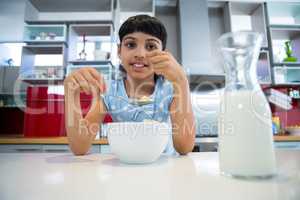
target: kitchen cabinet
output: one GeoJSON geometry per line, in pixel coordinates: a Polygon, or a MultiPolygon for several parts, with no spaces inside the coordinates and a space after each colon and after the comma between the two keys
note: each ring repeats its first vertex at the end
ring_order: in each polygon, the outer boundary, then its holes
{"type": "MultiPolygon", "coordinates": [[[[69,145],[65,144],[66,145],[59,144],[61,145],[47,144],[43,144],[42,147],[42,152],[49,153],[61,153],[65,152],[72,153],[70,148],[69,145]]],[[[93,144],[90,149],[89,152],[90,153],[102,153],[100,152],[101,146],[102,145],[99,145],[93,144]]]]}
{"type": "Polygon", "coordinates": [[[66,42],[66,26],[62,24],[55,25],[51,24],[39,24],[33,25],[35,24],[28,24],[30,25],[25,25],[24,30],[24,34],[23,41],[27,43],[33,42],[34,43],[51,43],[62,42],[66,42]]]}
{"type": "Polygon", "coordinates": [[[256,2],[252,3],[246,2],[232,2],[216,1],[212,2],[200,1],[178,1],[179,10],[181,34],[180,38],[181,42],[181,56],[182,64],[188,74],[195,75],[203,75],[212,76],[224,74],[223,63],[218,52],[216,44],[217,39],[223,34],[230,31],[249,30],[259,32],[264,36],[263,46],[259,60],[257,76],[261,83],[271,83],[271,74],[268,47],[268,42],[265,16],[266,16],[265,8],[263,3],[256,2]]]}
{"type": "Polygon", "coordinates": [[[23,39],[25,43],[22,50],[22,55],[20,71],[20,75],[23,80],[31,84],[46,84],[53,83],[56,81],[62,81],[64,77],[64,66],[66,66],[66,61],[65,56],[67,53],[67,45],[66,40],[67,36],[66,31],[67,27],[63,24],[26,24],[23,39]],[[40,63],[41,58],[48,60],[43,63],[40,63]],[[54,61],[55,57],[59,61],[54,61]],[[53,60],[49,59],[52,55],[53,60]]]}
{"type": "Polygon", "coordinates": [[[42,145],[26,145],[21,144],[17,145],[0,145],[0,153],[26,153],[24,152],[31,153],[38,153],[42,152],[42,145]]]}
{"type": "Polygon", "coordinates": [[[182,63],[190,75],[205,75],[220,74],[224,73],[223,69],[223,65],[216,47],[216,40],[224,33],[232,31],[248,30],[258,32],[262,34],[264,38],[257,67],[257,75],[258,79],[261,84],[273,84],[300,85],[300,60],[300,19],[299,15],[300,5],[299,1],[288,2],[260,1],[219,1],[215,0],[203,1],[178,1],[180,16],[181,39],[182,53],[181,51],[182,63]],[[297,58],[299,62],[283,62],[284,54],[284,41],[291,40],[293,52],[293,56],[297,58]]]}
{"type": "Polygon", "coordinates": [[[267,28],[269,40],[270,52],[270,60],[272,68],[272,73],[273,83],[276,85],[280,84],[291,85],[300,85],[300,19],[299,13],[300,7],[300,2],[271,2],[265,4],[267,12],[267,19],[268,21],[267,28]],[[292,56],[298,60],[292,62],[284,59],[287,57],[285,48],[286,48],[285,44],[286,40],[291,42],[292,56]]]}
{"type": "Polygon", "coordinates": [[[23,48],[21,67],[22,66],[20,71],[23,80],[32,84],[54,84],[61,83],[65,76],[65,70],[67,74],[73,70],[82,67],[91,66],[101,70],[108,77],[112,76],[113,66],[110,60],[116,60],[117,55],[113,51],[113,47],[116,51],[116,44],[114,40],[114,26],[110,23],[106,24],[82,23],[77,22],[76,24],[46,25],[27,25],[24,37],[24,41],[28,42],[23,48]],[[58,56],[53,59],[60,59],[55,63],[49,63],[51,60],[44,65],[37,65],[37,56],[44,56],[42,55],[48,56],[53,55],[58,56]],[[79,53],[85,53],[84,58],[79,57],[79,53]],[[85,40],[83,45],[83,35],[85,40]]]}
{"type": "Polygon", "coordinates": [[[25,94],[26,90],[26,84],[21,81],[19,75],[20,75],[19,73],[20,67],[4,67],[5,70],[4,73],[3,90],[2,90],[4,94],[9,94],[13,95],[14,94],[16,95],[21,94],[25,94]]]}
{"type": "Polygon", "coordinates": [[[185,70],[188,75],[193,74],[199,74],[214,75],[223,73],[223,69],[218,65],[214,64],[211,55],[210,33],[209,26],[208,8],[206,0],[178,0],[179,14],[180,33],[181,53],[181,63],[185,70]]]}
{"type": "MultiPolygon", "coordinates": [[[[46,137],[40,138],[42,137],[37,137],[27,138],[22,135],[16,135],[14,136],[1,136],[0,139],[0,153],[4,153],[5,152],[9,153],[14,152],[38,152],[57,153],[68,152],[70,153],[71,151],[69,147],[67,137],[46,137]]],[[[106,138],[101,137],[100,139],[96,139],[94,140],[90,149],[90,153],[97,153],[104,152],[103,150],[101,151],[101,147],[105,145],[107,150],[108,148],[108,142],[106,138]]]]}
{"type": "Polygon", "coordinates": [[[27,85],[21,81],[19,75],[19,71],[20,67],[13,67],[4,66],[0,67],[0,94],[3,95],[16,95],[23,94],[27,91],[26,90],[27,85]]]}
{"type": "Polygon", "coordinates": [[[262,34],[263,36],[263,42],[262,47],[264,48],[268,48],[268,42],[266,33],[266,29],[265,12],[264,5],[263,3],[259,3],[235,2],[230,2],[230,1],[225,5],[228,6],[228,15],[229,23],[228,21],[229,27],[229,31],[233,32],[236,31],[254,31],[262,34]]]}
{"type": "MultiPolygon", "coordinates": [[[[65,144],[18,144],[0,144],[0,153],[72,153],[69,147],[69,145],[65,144]]],[[[95,145],[92,145],[89,151],[89,153],[102,153],[101,150],[102,149],[101,145],[93,144],[95,145]]],[[[106,153],[108,152],[107,150],[106,153]]]]}
{"type": "Polygon", "coordinates": [[[100,153],[104,154],[108,154],[112,153],[109,145],[101,145],[100,148],[100,153]]]}
{"type": "Polygon", "coordinates": [[[240,31],[254,31],[258,32],[262,34],[264,39],[257,66],[257,78],[261,84],[271,84],[271,73],[270,54],[268,48],[268,42],[265,16],[266,16],[265,8],[263,3],[259,2],[252,2],[228,1],[230,2],[216,1],[212,2],[208,1],[208,10],[210,35],[211,57],[215,66],[218,66],[219,69],[223,69],[223,64],[218,51],[216,42],[219,37],[223,34],[227,32],[240,31]]]}
{"type": "Polygon", "coordinates": [[[68,42],[69,46],[68,58],[68,62],[81,61],[79,62],[90,61],[104,61],[111,60],[113,44],[115,40],[114,33],[114,27],[112,23],[104,24],[83,24],[78,23],[74,24],[69,24],[69,38],[68,42]],[[81,53],[85,54],[80,57],[81,53]]]}
{"type": "Polygon", "coordinates": [[[75,24],[70,24],[69,29],[69,49],[68,58],[67,75],[74,70],[87,66],[92,67],[99,71],[103,75],[105,80],[107,84],[111,81],[115,69],[112,61],[116,64],[117,56],[117,45],[115,39],[114,24],[81,24],[77,23],[75,24]],[[84,53],[84,59],[80,58],[84,53]]]}
{"type": "Polygon", "coordinates": [[[117,56],[112,49],[116,50],[114,26],[116,0],[90,1],[83,3],[78,1],[66,2],[54,2],[46,0],[42,2],[34,0],[30,0],[26,7],[25,18],[24,35],[23,39],[26,44],[23,48],[22,55],[21,72],[23,80],[31,84],[44,85],[61,84],[66,74],[74,69],[73,64],[77,68],[89,65],[102,65],[104,61],[108,61],[103,65],[112,67],[110,60],[117,61],[117,56]],[[81,59],[78,56],[83,47],[82,38],[85,34],[87,46],[86,48],[87,58],[81,59]],[[93,63],[84,61],[93,61],[93,63]],[[95,64],[96,60],[100,62],[95,64]],[[75,62],[80,61],[80,63],[75,62]]]}
{"type": "Polygon", "coordinates": [[[300,142],[276,142],[274,143],[276,148],[283,149],[296,150],[300,150],[300,142]]]}

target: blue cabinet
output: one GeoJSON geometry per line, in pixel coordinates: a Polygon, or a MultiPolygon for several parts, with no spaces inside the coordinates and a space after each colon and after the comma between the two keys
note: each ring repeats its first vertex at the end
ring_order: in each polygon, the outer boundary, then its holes
{"type": "Polygon", "coordinates": [[[53,42],[65,42],[66,40],[66,25],[61,25],[63,24],[59,25],[26,25],[24,29],[24,42],[48,42],[46,43],[53,42]]]}
{"type": "Polygon", "coordinates": [[[296,142],[275,142],[275,148],[283,149],[287,149],[300,150],[300,140],[298,143],[298,141],[296,142]]]}

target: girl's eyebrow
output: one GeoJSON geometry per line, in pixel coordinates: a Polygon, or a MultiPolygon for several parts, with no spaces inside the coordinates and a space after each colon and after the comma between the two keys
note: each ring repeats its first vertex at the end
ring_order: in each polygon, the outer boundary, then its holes
{"type": "MultiPolygon", "coordinates": [[[[128,36],[124,37],[123,41],[124,39],[124,41],[129,39],[133,40],[137,40],[137,38],[131,36],[128,36]]],[[[151,38],[150,39],[146,39],[147,42],[152,41],[157,43],[160,44],[160,43],[157,39],[151,38]]]]}
{"type": "Polygon", "coordinates": [[[161,43],[157,40],[153,38],[145,40],[148,41],[152,41],[158,43],[159,44],[161,43]]]}
{"type": "Polygon", "coordinates": [[[131,36],[126,36],[126,38],[125,36],[123,40],[132,39],[132,40],[136,40],[136,38],[131,36]]]}

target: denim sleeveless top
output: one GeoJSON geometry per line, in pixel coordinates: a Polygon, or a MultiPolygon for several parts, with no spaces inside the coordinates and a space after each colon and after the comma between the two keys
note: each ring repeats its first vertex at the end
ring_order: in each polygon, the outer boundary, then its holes
{"type": "MultiPolygon", "coordinates": [[[[154,91],[150,97],[154,100],[153,103],[148,104],[144,105],[136,105],[129,103],[129,98],[126,92],[123,78],[112,80],[109,85],[109,88],[103,99],[106,106],[107,111],[111,116],[114,122],[125,122],[132,121],[141,122],[146,119],[159,121],[164,122],[171,123],[169,109],[171,103],[173,98],[173,87],[171,83],[163,78],[162,76],[158,76],[155,85],[154,91]]],[[[173,148],[172,134],[170,134],[169,140],[164,153],[172,155],[176,153],[174,147],[173,148]]]]}

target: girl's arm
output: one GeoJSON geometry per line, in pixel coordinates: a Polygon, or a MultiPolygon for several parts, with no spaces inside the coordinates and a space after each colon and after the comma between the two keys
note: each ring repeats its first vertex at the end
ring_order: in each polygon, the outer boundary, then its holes
{"type": "Polygon", "coordinates": [[[194,146],[195,140],[195,121],[192,109],[191,99],[188,80],[184,77],[182,77],[181,81],[173,82],[174,93],[173,100],[170,106],[170,112],[173,129],[173,143],[175,148],[177,152],[184,155],[192,151],[194,146]]]}
{"type": "Polygon", "coordinates": [[[155,73],[162,75],[173,84],[174,92],[173,94],[174,96],[170,106],[170,110],[173,129],[173,143],[176,150],[178,152],[181,154],[186,154],[192,150],[194,146],[195,136],[195,121],[192,109],[189,85],[188,81],[184,72],[182,68],[176,60],[172,55],[172,54],[166,51],[153,51],[147,55],[148,58],[155,73]]]}
{"type": "Polygon", "coordinates": [[[67,135],[70,147],[72,151],[75,155],[83,155],[87,153],[90,148],[93,141],[105,116],[106,110],[103,100],[99,94],[105,90],[104,82],[101,76],[95,69],[91,68],[82,68],[72,73],[66,78],[64,82],[65,96],[65,120],[67,135]],[[82,115],[82,112],[80,104],[80,91],[84,91],[85,93],[93,95],[92,103],[90,109],[84,118],[82,115]]]}

